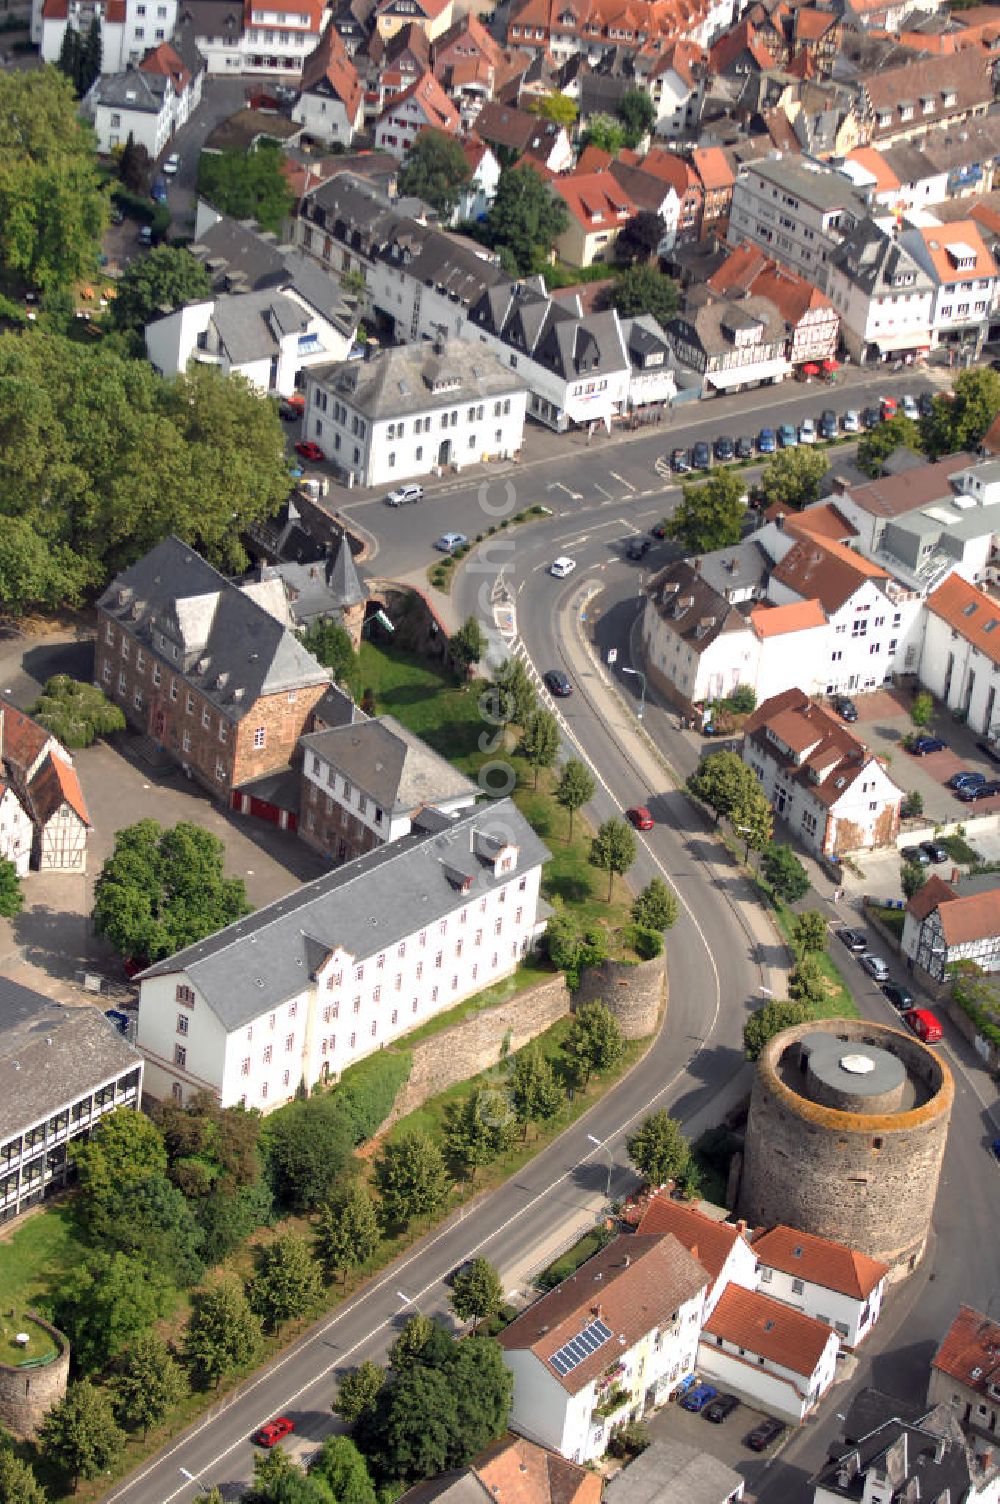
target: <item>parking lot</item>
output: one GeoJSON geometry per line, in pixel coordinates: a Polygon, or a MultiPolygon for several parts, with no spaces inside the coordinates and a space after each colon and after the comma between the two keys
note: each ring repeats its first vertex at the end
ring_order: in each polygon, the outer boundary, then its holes
{"type": "Polygon", "coordinates": [[[642,1422],[654,1440],[669,1440],[683,1443],[708,1453],[743,1475],[752,1487],[753,1479],[763,1471],[768,1461],[792,1434],[790,1430],[764,1454],[756,1454],[743,1444],[743,1439],[754,1426],[767,1417],[766,1413],[742,1403],[721,1423],[710,1423],[704,1415],[684,1410],[678,1401],[672,1401],[642,1422]]]}

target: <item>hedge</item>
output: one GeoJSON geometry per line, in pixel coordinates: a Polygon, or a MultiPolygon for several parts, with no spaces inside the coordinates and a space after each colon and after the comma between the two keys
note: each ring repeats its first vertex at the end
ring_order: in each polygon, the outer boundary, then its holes
{"type": "Polygon", "coordinates": [[[412,1065],[412,1053],[406,1050],[378,1051],[346,1069],[334,1091],[334,1105],[350,1120],[355,1145],[371,1138],[389,1115],[399,1091],[409,1078],[412,1065]]]}
{"type": "Polygon", "coordinates": [[[979,1034],[993,1046],[1000,1049],[1000,1029],[991,1010],[985,1007],[966,994],[961,981],[955,978],[952,988],[952,998],[957,1005],[973,1022],[979,1034]]]}

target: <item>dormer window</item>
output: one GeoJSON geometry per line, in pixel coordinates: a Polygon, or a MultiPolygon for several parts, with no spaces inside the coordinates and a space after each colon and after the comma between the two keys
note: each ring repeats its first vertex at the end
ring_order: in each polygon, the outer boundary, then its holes
{"type": "Polygon", "coordinates": [[[899,107],[901,121],[906,122],[912,120],[914,115],[914,108],[912,103],[901,103],[899,107]]]}
{"type": "Polygon", "coordinates": [[[935,108],[935,101],[933,96],[923,96],[921,100],[922,114],[927,115],[934,112],[935,108]]]}
{"type": "Polygon", "coordinates": [[[876,115],[876,122],[878,127],[882,129],[888,128],[892,122],[892,110],[879,110],[876,115]]]}
{"type": "Polygon", "coordinates": [[[957,103],[957,92],[950,88],[942,91],[942,100],[945,108],[953,108],[957,103]]]}

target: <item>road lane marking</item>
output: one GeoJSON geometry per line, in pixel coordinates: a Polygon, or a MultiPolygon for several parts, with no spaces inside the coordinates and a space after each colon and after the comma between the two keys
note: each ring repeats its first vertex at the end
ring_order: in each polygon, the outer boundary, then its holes
{"type": "Polygon", "coordinates": [[[609,469],[608,474],[631,492],[634,493],[636,489],[634,485],[617,472],[609,469]]]}

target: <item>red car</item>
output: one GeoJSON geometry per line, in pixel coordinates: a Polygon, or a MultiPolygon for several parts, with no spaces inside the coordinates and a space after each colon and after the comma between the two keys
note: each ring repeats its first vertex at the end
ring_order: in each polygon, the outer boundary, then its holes
{"type": "Polygon", "coordinates": [[[295,1423],[290,1417],[281,1416],[267,1423],[257,1430],[251,1437],[252,1442],[262,1447],[270,1449],[295,1430],[295,1423]]]}
{"type": "Polygon", "coordinates": [[[626,817],[635,828],[641,831],[647,831],[653,829],[655,823],[649,810],[644,807],[634,807],[626,810],[626,817]]]}
{"type": "Polygon", "coordinates": [[[325,455],[319,445],[312,441],[302,440],[295,444],[295,452],[307,461],[316,462],[321,462],[325,460],[325,455]]]}
{"type": "Polygon", "coordinates": [[[934,1014],[929,1010],[921,1008],[913,1008],[903,1014],[904,1020],[911,1030],[926,1044],[931,1044],[940,1042],[943,1036],[941,1024],[934,1014]]]}

